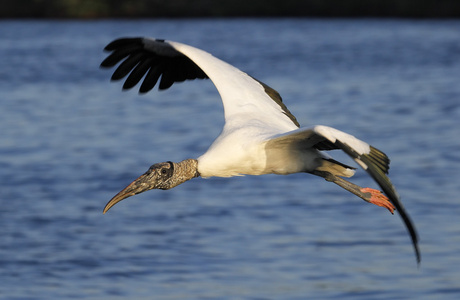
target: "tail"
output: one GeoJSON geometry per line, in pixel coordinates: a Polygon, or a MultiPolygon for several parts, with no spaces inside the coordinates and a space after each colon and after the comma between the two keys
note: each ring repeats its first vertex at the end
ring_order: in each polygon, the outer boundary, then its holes
{"type": "Polygon", "coordinates": [[[347,177],[352,177],[355,173],[356,168],[347,165],[335,160],[331,158],[323,158],[322,160],[322,164],[320,167],[316,168],[316,170],[330,173],[336,176],[347,177]]]}

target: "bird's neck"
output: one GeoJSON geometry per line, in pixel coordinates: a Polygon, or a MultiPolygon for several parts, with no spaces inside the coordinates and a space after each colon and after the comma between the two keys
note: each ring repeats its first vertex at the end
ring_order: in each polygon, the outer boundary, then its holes
{"type": "Polygon", "coordinates": [[[197,169],[198,165],[198,161],[195,159],[187,159],[177,163],[173,163],[174,167],[174,184],[172,187],[176,186],[196,177],[199,177],[200,175],[197,169]]]}

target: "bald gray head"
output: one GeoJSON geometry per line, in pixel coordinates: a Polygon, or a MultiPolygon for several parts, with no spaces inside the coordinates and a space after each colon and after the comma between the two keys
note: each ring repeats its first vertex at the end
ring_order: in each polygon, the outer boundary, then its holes
{"type": "Polygon", "coordinates": [[[104,214],[113,206],[117,203],[127,198],[152,189],[160,189],[165,190],[170,189],[186,181],[199,176],[197,169],[198,162],[194,159],[188,159],[178,163],[174,163],[169,161],[155,164],[150,167],[147,172],[146,172],[135,180],[111,199],[106,205],[103,211],[104,214]]]}

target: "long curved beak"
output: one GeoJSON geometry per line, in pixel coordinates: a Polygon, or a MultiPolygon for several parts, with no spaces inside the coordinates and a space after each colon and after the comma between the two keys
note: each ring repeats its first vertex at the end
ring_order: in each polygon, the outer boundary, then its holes
{"type": "Polygon", "coordinates": [[[143,192],[149,190],[153,188],[151,184],[148,183],[150,179],[147,173],[145,173],[139,177],[112,198],[106,205],[103,211],[103,215],[104,214],[113,206],[117,203],[127,198],[143,192]]]}

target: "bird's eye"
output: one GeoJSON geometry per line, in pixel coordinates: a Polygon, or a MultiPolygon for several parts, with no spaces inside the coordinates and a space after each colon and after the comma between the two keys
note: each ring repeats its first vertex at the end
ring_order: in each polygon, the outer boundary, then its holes
{"type": "Polygon", "coordinates": [[[167,170],[166,169],[162,169],[161,172],[162,174],[166,174],[167,172],[167,170]]]}

